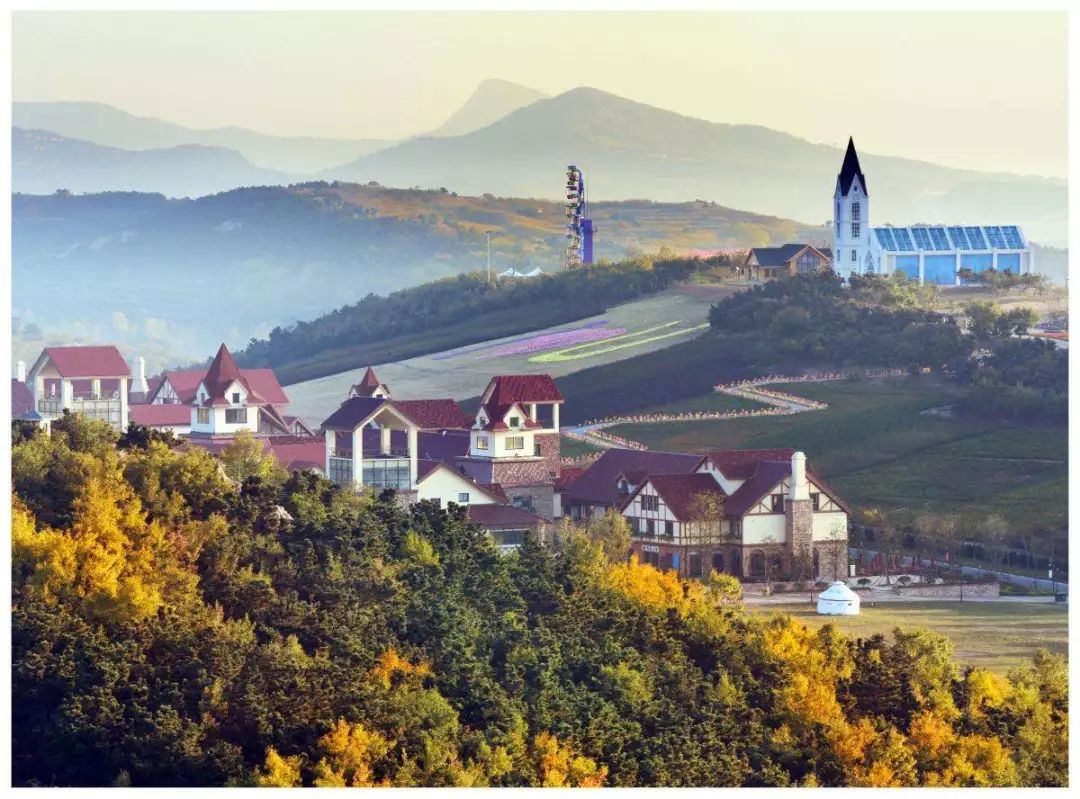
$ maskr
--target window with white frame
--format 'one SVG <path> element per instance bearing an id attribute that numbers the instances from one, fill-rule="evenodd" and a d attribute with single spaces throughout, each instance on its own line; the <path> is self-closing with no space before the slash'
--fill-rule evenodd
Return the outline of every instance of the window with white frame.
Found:
<path id="1" fill-rule="evenodd" d="M 229 424 L 246 424 L 248 420 L 248 408 L 227 408 L 225 412 L 225 421 Z"/>
<path id="2" fill-rule="evenodd" d="M 510 427 L 516 429 L 520 427 L 521 422 L 520 418 L 516 416 L 509 417 L 509 423 Z"/>
<path id="3" fill-rule="evenodd" d="M 506 438 L 506 443 L 505 448 L 509 451 L 519 451 L 524 449 L 524 436 L 510 436 Z"/>
<path id="4" fill-rule="evenodd" d="M 643 511 L 659 511 L 659 496 L 643 494 L 641 497 L 641 507 Z"/>
<path id="5" fill-rule="evenodd" d="M 852 213 L 851 234 L 853 238 L 859 238 L 861 229 L 861 218 L 860 203 L 856 202 L 852 204 Z"/>
<path id="6" fill-rule="evenodd" d="M 196 418 L 198 424 L 205 425 L 210 423 L 210 409 L 206 408 L 198 408 Z"/>
<path id="7" fill-rule="evenodd" d="M 487 450 L 489 447 L 489 441 L 487 436 L 476 436 L 476 448 L 479 450 Z"/>
<path id="8" fill-rule="evenodd" d="M 851 252 L 851 260 L 853 263 L 857 263 L 857 254 L 856 250 L 853 249 Z"/>
<path id="9" fill-rule="evenodd" d="M 469 504 L 470 500 L 470 492 L 458 492 L 458 504 Z"/>
<path id="10" fill-rule="evenodd" d="M 232 404 L 240 404 L 240 392 L 233 392 L 232 397 Z"/>

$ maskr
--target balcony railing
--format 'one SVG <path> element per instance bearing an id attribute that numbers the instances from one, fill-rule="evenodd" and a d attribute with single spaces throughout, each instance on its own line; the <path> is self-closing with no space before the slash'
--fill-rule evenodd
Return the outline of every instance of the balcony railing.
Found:
<path id="1" fill-rule="evenodd" d="M 75 398 L 66 405 L 62 400 L 38 398 L 37 403 L 38 412 L 44 415 L 61 415 L 65 409 L 72 413 L 80 413 L 89 418 L 105 421 L 118 427 L 122 424 L 121 409 L 121 401 L 117 399 L 99 399 Z"/>

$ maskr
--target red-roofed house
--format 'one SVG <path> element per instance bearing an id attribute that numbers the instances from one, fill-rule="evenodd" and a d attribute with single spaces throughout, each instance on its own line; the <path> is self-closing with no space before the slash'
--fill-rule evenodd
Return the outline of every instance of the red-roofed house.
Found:
<path id="1" fill-rule="evenodd" d="M 352 386 L 346 398 L 356 397 L 371 398 L 384 398 L 389 399 L 391 396 L 388 386 L 380 381 L 376 375 L 372 367 L 368 365 L 360 381 Z"/>
<path id="2" fill-rule="evenodd" d="M 481 483 L 497 483 L 504 487 L 514 503 L 548 520 L 561 514 L 553 486 L 561 471 L 559 420 L 559 407 L 565 400 L 549 375 L 500 375 L 492 378 L 481 396 L 481 403 L 471 428 L 469 457 L 462 460 L 461 467 Z"/>
<path id="3" fill-rule="evenodd" d="M 597 474 L 604 479 L 589 481 L 589 474 L 608 453 L 566 490 L 600 499 L 605 490 L 630 491 L 618 507 L 632 526 L 633 550 L 644 561 L 691 576 L 702 576 L 712 569 L 751 579 L 782 579 L 839 578 L 845 576 L 849 508 L 820 476 L 807 469 L 804 453 L 786 450 L 720 451 L 701 457 L 693 469 L 670 457 L 651 464 L 638 454 L 633 461 L 625 457 L 617 475 L 613 467 L 620 460 L 614 456 Z"/>
<path id="4" fill-rule="evenodd" d="M 128 398 L 127 391 L 131 370 L 115 346 L 70 346 L 45 348 L 33 364 L 28 375 L 27 384 L 33 393 L 36 411 L 46 423 L 60 416 L 65 410 L 108 422 L 118 429 L 126 429 L 128 422 Z"/>

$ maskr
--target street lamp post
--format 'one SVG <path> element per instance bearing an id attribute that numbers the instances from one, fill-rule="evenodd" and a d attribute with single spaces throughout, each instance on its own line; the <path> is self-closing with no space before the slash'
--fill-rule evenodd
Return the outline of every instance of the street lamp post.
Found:
<path id="1" fill-rule="evenodd" d="M 487 255 L 487 282 L 491 284 L 491 254 L 490 241 L 491 231 L 485 231 Z"/>

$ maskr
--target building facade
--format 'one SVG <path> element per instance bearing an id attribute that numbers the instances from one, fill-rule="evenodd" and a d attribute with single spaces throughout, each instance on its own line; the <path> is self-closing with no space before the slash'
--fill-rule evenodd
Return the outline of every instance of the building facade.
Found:
<path id="1" fill-rule="evenodd" d="M 1019 225 L 958 225 L 922 224 L 900 227 L 870 227 L 870 200 L 865 176 L 861 169 L 853 141 L 850 137 L 843 162 L 835 184 L 833 202 L 833 268 L 843 279 L 855 275 L 882 275 L 903 274 L 919 283 L 949 286 L 960 285 L 969 271 L 977 281 L 977 273 L 991 269 L 1026 274 L 1034 272 L 1034 256 L 1031 246 Z"/>

